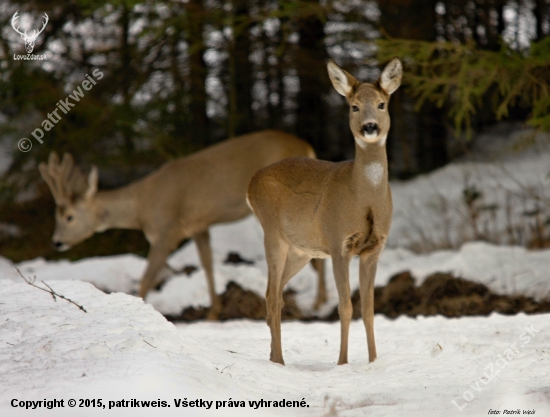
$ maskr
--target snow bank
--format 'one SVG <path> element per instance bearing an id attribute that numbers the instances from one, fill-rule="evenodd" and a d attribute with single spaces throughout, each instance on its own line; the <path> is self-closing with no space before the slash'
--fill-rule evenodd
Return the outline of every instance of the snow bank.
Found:
<path id="1" fill-rule="evenodd" d="M 218 378 L 219 372 L 206 367 L 192 355 L 203 346 L 199 341 L 188 338 L 149 305 L 143 303 L 141 299 L 119 293 L 106 295 L 87 283 L 50 281 L 53 290 L 85 307 L 87 314 L 63 300 L 54 301 L 50 295 L 24 284 L 16 284 L 7 280 L 0 280 L 0 298 L 2 302 L 0 309 L 0 401 L 8 415 L 22 411 L 8 407 L 11 400 L 41 400 L 45 398 L 65 399 L 65 405 L 69 399 L 101 398 L 105 404 L 109 400 L 148 400 L 169 399 L 174 408 L 173 399 L 191 398 L 228 399 L 235 390 L 231 381 Z M 69 415 L 98 415 L 98 409 L 83 409 L 78 407 L 71 412 L 66 406 L 64 411 Z M 208 347 L 213 357 L 220 356 L 225 350 L 219 347 Z M 45 415 L 49 410 L 28 410 L 27 415 Z M 58 409 L 50 411 L 50 415 L 60 415 Z M 230 411 L 227 415 L 239 415 Z M 133 410 L 123 413 L 130 415 Z"/>
<path id="2" fill-rule="evenodd" d="M 385 285 L 392 276 L 405 270 L 411 270 L 419 284 L 429 275 L 435 272 L 450 272 L 467 279 L 485 284 L 493 291 L 500 294 L 521 294 L 540 300 L 550 297 L 550 250 L 530 251 L 520 247 L 497 246 L 481 242 L 466 243 L 459 251 L 448 250 L 418 255 L 403 249 L 385 249 L 380 259 L 376 279 L 376 285 Z M 213 227 L 211 231 L 214 262 L 216 289 L 221 294 L 229 281 L 234 281 L 244 288 L 263 296 L 267 286 L 267 268 L 263 247 L 263 236 L 261 226 L 253 216 L 239 222 Z M 144 259 L 134 255 L 121 255 L 108 257 L 91 258 L 73 262 L 64 261 L 50 262 L 40 259 L 20 263 L 16 266 L 27 276 L 36 275 L 38 280 L 79 280 L 94 283 L 98 288 L 116 292 L 137 293 L 140 278 L 146 263 Z M 179 274 L 169 279 L 160 292 L 154 291 L 148 295 L 147 301 L 164 314 L 179 314 L 185 307 L 210 306 L 204 270 L 200 269 L 190 276 Z M 310 312 L 315 298 L 317 287 L 316 274 L 309 264 L 287 286 L 297 292 L 296 299 L 299 306 L 304 312 Z M 171 256 L 168 262 L 176 269 L 189 265 L 200 266 L 195 244 L 191 242 Z M 330 313 L 338 302 L 336 289 L 331 269 L 331 261 L 327 260 L 327 274 L 326 278 L 329 301 L 319 310 L 321 315 Z M 6 259 L 0 258 L 0 277 L 20 280 L 13 264 Z M 236 251 L 245 259 L 255 261 L 254 265 L 240 264 L 223 264 L 229 251 Z M 350 269 L 350 283 L 352 290 L 358 289 L 358 259 L 353 259 Z"/>
<path id="3" fill-rule="evenodd" d="M 408 416 L 422 411 L 422 415 L 486 415 L 489 409 L 519 408 L 536 410 L 536 416 L 549 414 L 548 383 L 550 376 L 550 338 L 549 315 L 491 316 L 487 318 L 446 319 L 441 317 L 390 320 L 376 315 L 375 324 L 379 357 L 373 364 L 368 363 L 364 328 L 360 321 L 353 321 L 350 333 L 349 365 L 335 366 L 339 348 L 339 324 L 286 322 L 281 326 L 286 367 L 268 362 L 270 334 L 264 323 L 241 321 L 173 326 L 151 307 L 137 298 L 123 294 L 105 294 L 84 282 L 49 281 L 54 290 L 83 305 L 88 313 L 63 300 L 54 301 L 51 296 L 22 283 L 2 280 L 0 284 L 0 411 L 4 416 L 115 415 L 189 415 L 246 416 L 250 415 L 359 416 Z M 83 398 L 109 400 L 164 400 L 172 407 L 161 409 L 65 409 L 23 411 L 9 407 L 12 400 L 39 400 L 53 398 L 66 400 Z M 174 399 L 245 400 L 246 409 L 195 410 L 175 408 Z M 305 400 L 310 407 L 279 410 L 273 408 L 251 409 L 248 400 L 283 400 Z M 489 380 L 483 377 L 490 365 L 496 375 Z"/>
<path id="4" fill-rule="evenodd" d="M 430 251 L 441 248 L 459 248 L 464 242 L 475 240 L 477 235 L 496 243 L 526 245 L 532 237 L 531 227 L 535 224 L 536 212 L 544 220 L 549 213 L 548 206 L 550 199 L 550 134 L 540 132 L 536 134 L 533 130 L 516 130 L 485 135 L 477 141 L 482 147 L 475 150 L 469 158 L 461 162 L 454 162 L 428 174 L 406 181 L 395 181 L 391 183 L 394 208 L 392 227 L 388 241 L 388 247 L 403 247 L 420 251 Z M 464 193 L 467 188 L 471 193 L 479 193 L 469 210 L 465 201 Z M 474 221 L 472 213 L 478 217 Z"/>

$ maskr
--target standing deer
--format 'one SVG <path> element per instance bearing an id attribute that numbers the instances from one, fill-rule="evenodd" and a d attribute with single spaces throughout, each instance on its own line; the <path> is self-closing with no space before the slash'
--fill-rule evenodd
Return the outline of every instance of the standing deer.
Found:
<path id="1" fill-rule="evenodd" d="M 167 258 L 182 240 L 192 237 L 195 241 L 207 280 L 211 303 L 207 319 L 216 319 L 221 309 L 221 304 L 215 290 L 209 232 L 209 227 L 214 224 L 236 221 L 252 214 L 246 203 L 246 189 L 252 175 L 259 169 L 290 156 L 315 157 L 315 153 L 309 144 L 292 135 L 275 131 L 262 131 L 231 139 L 205 149 L 192 155 L 169 162 L 144 178 L 114 191 L 97 191 L 98 173 L 96 166 L 92 168 L 87 178 L 75 167 L 71 155 L 65 154 L 61 163 L 56 153 L 51 153 L 48 164 L 39 164 L 40 173 L 50 188 L 56 204 L 56 225 L 52 240 L 56 250 L 64 251 L 98 232 L 113 228 L 142 230 L 150 244 L 147 267 L 141 281 L 139 295 L 144 298 L 149 291 L 156 286 Z M 319 261 L 317 267 L 319 274 L 319 288 L 316 306 L 326 300 L 323 272 Z"/>
<path id="2" fill-rule="evenodd" d="M 49 20 L 48 14 L 44 13 L 44 21 L 41 29 L 39 30 L 35 29 L 31 35 L 27 35 L 27 29 L 23 32 L 19 31 L 19 27 L 20 26 L 16 27 L 16 22 L 18 18 L 18 11 L 16 11 L 13 16 L 11 21 L 12 27 L 23 39 L 25 43 L 25 47 L 28 54 L 32 53 L 35 45 L 36 40 L 38 37 L 44 30 Z"/>
<path id="3" fill-rule="evenodd" d="M 339 297 L 339 312 L 341 324 L 341 340 L 338 364 L 348 363 L 348 337 L 352 311 L 349 280 L 349 262 L 354 255 L 360 255 L 360 288 L 362 317 L 366 330 L 370 363 L 376 359 L 376 351 L 373 325 L 374 282 L 378 258 L 385 244 L 390 228 L 392 213 L 392 201 L 388 178 L 388 167 L 385 143 L 391 125 L 387 107 L 390 96 L 400 85 L 402 76 L 402 64 L 396 57 L 388 64 L 375 84 L 361 83 L 330 60 L 327 66 L 330 79 L 336 91 L 346 98 L 350 107 L 350 126 L 356 144 L 355 160 L 336 163 L 305 158 L 290 158 L 267 167 L 255 174 L 249 185 L 247 198 L 253 211 L 259 219 L 264 230 L 264 242 L 268 266 L 267 321 L 271 334 L 271 349 L 270 360 L 284 365 L 281 343 L 281 309 L 283 305 L 282 291 L 285 285 L 311 258 L 332 258 L 334 275 Z"/>

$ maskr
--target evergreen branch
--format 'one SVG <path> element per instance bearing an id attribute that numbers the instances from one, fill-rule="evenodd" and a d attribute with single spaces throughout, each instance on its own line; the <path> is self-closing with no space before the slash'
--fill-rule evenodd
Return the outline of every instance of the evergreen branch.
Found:
<path id="1" fill-rule="evenodd" d="M 384 39 L 377 42 L 379 47 L 378 58 L 383 62 L 397 55 L 402 58 L 407 68 L 404 79 L 407 89 L 416 100 L 415 108 L 419 110 L 426 101 L 431 101 L 439 107 L 448 106 L 448 116 L 453 120 L 457 131 L 465 127 L 470 137 L 472 118 L 479 110 L 491 111 L 498 120 L 508 116 L 510 108 L 519 102 L 530 107 L 533 112 L 527 122 L 541 129 L 550 130 L 550 115 L 548 111 L 547 98 L 550 94 L 550 46 L 550 36 L 531 45 L 530 53 L 513 50 L 503 42 L 500 51 L 479 50 L 473 42 L 463 44 L 395 39 Z M 492 104 L 488 107 L 482 107 L 488 103 Z"/>

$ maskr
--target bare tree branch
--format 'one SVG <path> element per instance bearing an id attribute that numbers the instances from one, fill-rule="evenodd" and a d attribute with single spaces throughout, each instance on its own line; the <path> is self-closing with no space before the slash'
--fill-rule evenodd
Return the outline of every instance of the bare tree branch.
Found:
<path id="1" fill-rule="evenodd" d="M 33 287 L 48 293 L 53 297 L 54 301 L 57 301 L 56 296 L 67 301 L 71 303 L 77 307 L 83 312 L 88 313 L 84 307 L 60 294 L 56 293 L 50 286 L 43 281 L 41 281 L 48 289 L 40 287 L 35 284 L 36 276 L 29 278 L 24 277 L 20 270 L 17 267 L 15 268 L 23 280 L 28 284 Z"/>

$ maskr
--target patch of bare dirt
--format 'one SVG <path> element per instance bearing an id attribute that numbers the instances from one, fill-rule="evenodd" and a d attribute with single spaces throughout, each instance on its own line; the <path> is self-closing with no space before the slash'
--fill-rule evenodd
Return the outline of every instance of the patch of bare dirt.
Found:
<path id="1" fill-rule="evenodd" d="M 510 315 L 522 312 L 530 314 L 550 312 L 550 300 L 538 302 L 528 296 L 498 295 L 490 291 L 485 285 L 458 278 L 446 273 L 435 273 L 426 278 L 420 286 L 416 285 L 415 279 L 408 271 L 394 275 L 385 287 L 375 287 L 375 312 L 393 318 L 403 315 L 414 317 L 418 315 L 430 316 L 439 314 L 448 317 L 487 315 L 493 312 Z M 219 319 L 224 320 L 242 318 L 264 320 L 266 316 L 265 299 L 251 291 L 245 290 L 234 282 L 230 282 L 221 296 L 222 310 Z M 339 319 L 337 307 L 326 318 L 303 314 L 295 303 L 295 292 L 285 291 L 282 320 L 325 321 L 335 321 Z M 177 316 L 167 316 L 168 320 L 188 322 L 205 319 L 208 309 L 189 307 Z M 359 291 L 355 291 L 352 296 L 353 310 L 353 319 L 361 318 L 361 304 Z"/>
<path id="2" fill-rule="evenodd" d="M 266 316 L 266 310 L 265 299 L 254 292 L 244 289 L 231 280 L 227 285 L 224 293 L 220 295 L 222 305 L 222 309 L 219 318 L 220 321 L 242 318 L 258 320 L 265 320 Z M 282 315 L 282 320 L 298 319 L 302 319 L 303 316 L 295 301 L 295 292 L 291 290 L 283 292 L 284 305 Z M 188 322 L 206 319 L 208 308 L 201 307 L 197 308 L 189 307 L 182 311 L 181 315 L 175 316 L 167 315 L 166 318 L 171 321 L 175 322 L 179 321 Z"/>
<path id="3" fill-rule="evenodd" d="M 529 297 L 509 295 L 498 295 L 490 291 L 485 285 L 458 278 L 446 273 L 435 273 L 426 278 L 421 286 L 416 286 L 414 277 L 407 271 L 393 276 L 385 287 L 375 287 L 375 313 L 383 314 L 390 318 L 395 318 L 401 315 L 414 317 L 418 315 L 430 316 L 439 314 L 448 317 L 473 316 L 485 316 L 495 312 L 509 315 L 524 312 L 528 314 L 550 312 L 550 301 L 544 301 L 538 302 Z M 352 297 L 353 307 L 353 319 L 361 318 L 361 304 L 359 291 L 355 291 Z M 338 312 L 336 307 L 329 317 L 334 320 L 338 319 Z"/>
<path id="4" fill-rule="evenodd" d="M 226 258 L 223 263 L 226 264 L 244 264 L 253 265 L 254 261 L 242 258 L 240 254 L 236 252 L 229 252 Z"/>

